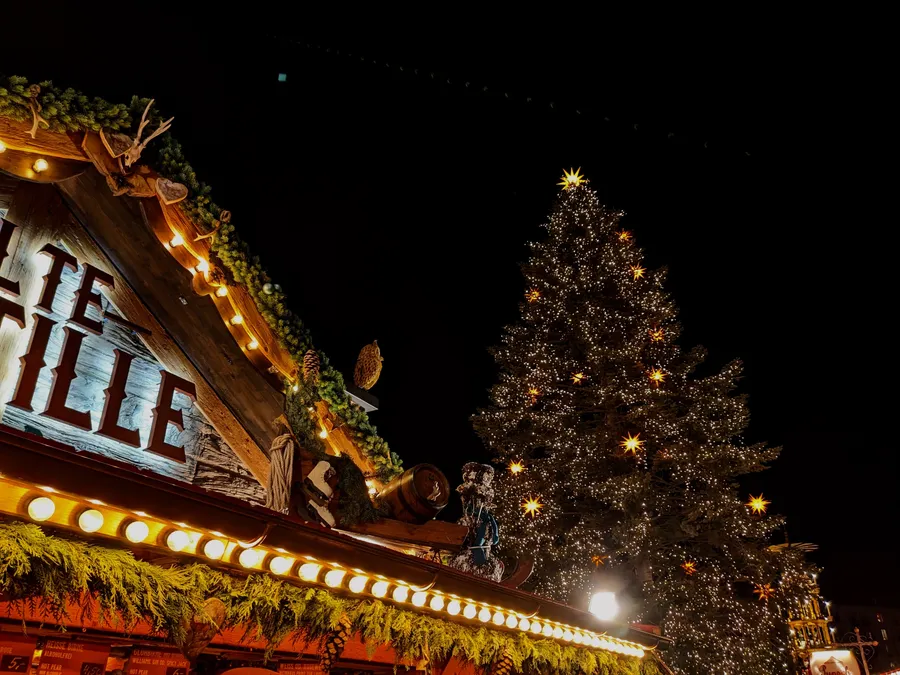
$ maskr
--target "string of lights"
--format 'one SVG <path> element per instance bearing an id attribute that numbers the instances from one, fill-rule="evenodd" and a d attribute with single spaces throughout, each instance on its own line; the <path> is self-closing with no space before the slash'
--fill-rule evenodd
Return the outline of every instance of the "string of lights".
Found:
<path id="1" fill-rule="evenodd" d="M 621 228 L 621 213 L 603 207 L 583 176 L 573 170 L 566 174 L 543 241 L 531 243 L 531 257 L 523 266 L 526 287 L 520 322 L 508 327 L 493 354 L 500 368 L 500 380 L 491 390 L 492 405 L 476 416 L 475 429 L 507 469 L 497 488 L 497 514 L 505 530 L 500 545 L 509 557 L 535 556 L 535 573 L 529 581 L 537 593 L 577 604 L 592 593 L 598 574 L 617 575 L 634 603 L 631 619 L 660 625 L 676 642 L 667 660 L 682 673 L 717 672 L 731 675 L 787 672 L 789 647 L 781 606 L 795 596 L 796 583 L 776 584 L 788 565 L 800 578 L 805 574 L 797 561 L 770 547 L 769 537 L 783 525 L 783 518 L 765 513 L 770 502 L 760 495 L 747 502 L 736 493 L 737 477 L 765 469 L 779 451 L 760 444 L 746 445 L 739 439 L 750 418 L 745 398 L 734 393 L 742 365 L 735 360 L 713 375 L 698 378 L 693 372 L 706 356 L 701 348 L 683 352 L 676 341 L 680 332 L 675 305 L 663 288 L 664 270 L 648 270 L 632 233 Z"/>

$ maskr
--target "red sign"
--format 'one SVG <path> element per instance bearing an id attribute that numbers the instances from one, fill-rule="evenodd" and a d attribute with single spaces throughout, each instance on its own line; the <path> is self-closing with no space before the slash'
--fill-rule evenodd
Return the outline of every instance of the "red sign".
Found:
<path id="1" fill-rule="evenodd" d="M 38 675 L 104 675 L 106 670 L 106 664 L 109 654 L 109 646 L 95 643 L 80 642 L 61 640 L 47 640 L 42 652 L 38 669 Z"/>
<path id="2" fill-rule="evenodd" d="M 130 655 L 125 675 L 187 675 L 190 668 L 190 663 L 180 652 L 153 649 L 135 648 Z"/>
<path id="3" fill-rule="evenodd" d="M 15 634 L 0 633 L 0 673 L 29 673 L 32 659 L 36 646 L 36 638 Z"/>
<path id="4" fill-rule="evenodd" d="M 314 673 L 319 675 L 324 672 L 321 665 L 316 662 L 279 662 L 278 672 L 287 675 L 309 675 Z"/>

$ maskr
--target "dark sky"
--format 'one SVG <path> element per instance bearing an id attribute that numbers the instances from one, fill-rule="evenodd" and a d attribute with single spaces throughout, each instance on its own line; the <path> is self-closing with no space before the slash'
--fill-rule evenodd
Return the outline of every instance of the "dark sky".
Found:
<path id="1" fill-rule="evenodd" d="M 43 33 L 21 30 L 5 33 L 1 70 L 73 86 L 115 101 L 135 94 L 155 97 L 192 162 L 285 290 L 321 348 L 348 374 L 362 345 L 378 338 L 385 360 L 374 421 L 408 466 L 426 461 L 440 465 L 455 484 L 464 461 L 487 458 L 467 419 L 485 400 L 496 370 L 485 348 L 498 341 L 503 324 L 515 321 L 523 287 L 517 266 L 551 207 L 562 167 L 582 167 L 606 204 L 624 210 L 650 265 L 670 267 L 669 289 L 680 306 L 684 346 L 706 345 L 710 370 L 740 356 L 747 366 L 740 390 L 749 394 L 753 419 L 746 438 L 785 446 L 772 470 L 749 478 L 741 492 L 762 491 L 787 518 L 791 540 L 819 543 L 825 596 L 838 602 L 899 604 L 895 442 L 872 408 L 880 393 L 863 387 L 860 371 L 889 369 L 893 364 L 856 347 L 867 273 L 851 254 L 867 226 L 838 207 L 846 190 L 831 158 L 851 137 L 832 88 L 841 55 L 813 43 L 811 25 L 779 28 L 727 22 L 711 33 L 702 23 L 623 29 L 611 20 L 580 36 L 571 34 L 577 16 L 564 17 L 558 29 L 473 29 L 474 17 L 452 26 L 431 18 L 414 31 L 365 32 L 268 10 L 202 17 L 135 15 L 120 6 L 107 16 L 55 9 L 42 18 Z M 28 26 L 36 17 L 13 17 L 7 25 Z"/>

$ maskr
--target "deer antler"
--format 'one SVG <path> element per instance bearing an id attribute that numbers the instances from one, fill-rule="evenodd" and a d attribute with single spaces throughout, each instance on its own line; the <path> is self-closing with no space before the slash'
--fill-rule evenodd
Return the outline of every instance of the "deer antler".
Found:
<path id="1" fill-rule="evenodd" d="M 142 116 L 140 124 L 135 138 L 131 147 L 125 152 L 125 167 L 131 167 L 140 157 L 142 152 L 149 143 L 149 142 L 169 129 L 175 117 L 161 123 L 157 130 L 141 142 L 141 136 L 144 129 L 150 122 L 146 119 L 150 109 L 155 101 L 151 98 Z"/>

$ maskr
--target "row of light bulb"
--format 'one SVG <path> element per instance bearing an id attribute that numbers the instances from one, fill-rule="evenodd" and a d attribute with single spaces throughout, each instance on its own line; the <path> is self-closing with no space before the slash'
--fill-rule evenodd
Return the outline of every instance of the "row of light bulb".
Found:
<path id="1" fill-rule="evenodd" d="M 36 173 L 41 173 L 45 171 L 49 168 L 49 162 L 44 158 L 39 158 L 35 160 L 32 166 L 32 170 Z M 0 139 L 0 154 L 4 153 L 7 149 L 6 144 Z"/>
<path id="2" fill-rule="evenodd" d="M 243 548 L 239 546 L 234 548 L 238 564 L 247 569 L 259 568 L 264 561 L 269 571 L 280 577 L 294 572 L 299 579 L 308 583 L 321 583 L 333 589 L 346 589 L 355 594 L 368 593 L 377 598 L 389 598 L 397 604 L 409 603 L 418 608 L 427 608 L 436 613 L 445 612 L 450 615 L 510 629 L 640 658 L 644 656 L 644 649 L 636 643 L 613 639 L 563 624 L 527 617 L 495 607 L 430 590 L 419 590 L 401 581 L 391 581 L 382 577 L 373 577 L 358 569 L 347 570 L 336 563 L 324 564 L 310 557 L 299 560 L 287 555 L 276 554 L 258 547 Z M 197 550 L 211 560 L 220 561 L 227 554 L 229 542 L 215 533 L 210 538 L 178 528 L 161 531 L 158 543 L 175 552 L 185 551 L 194 541 L 198 542 Z M 121 533 L 131 544 L 149 543 L 150 527 L 143 519 L 133 518 L 125 521 Z M 49 496 L 38 496 L 28 501 L 27 512 L 31 519 L 40 522 L 50 519 L 56 510 L 55 502 Z M 99 531 L 104 525 L 104 514 L 96 508 L 86 508 L 79 512 L 75 522 L 83 532 L 92 533 Z M 139 517 L 147 517 L 143 512 L 137 512 Z"/>
<path id="3" fill-rule="evenodd" d="M 209 262 L 205 259 L 200 257 L 187 247 L 189 253 L 198 259 L 197 265 L 193 268 L 193 272 L 205 274 L 210 271 Z M 168 241 L 168 248 L 175 248 L 185 244 L 184 238 L 180 233 L 175 232 L 173 237 Z M 234 326 L 242 325 L 244 321 L 241 313 L 236 313 L 229 319 L 229 323 Z M 218 297 L 223 298 L 228 296 L 228 287 L 223 284 L 216 287 L 215 294 Z M 251 336 L 251 340 L 244 346 L 251 351 L 259 348 L 259 341 Z"/>

